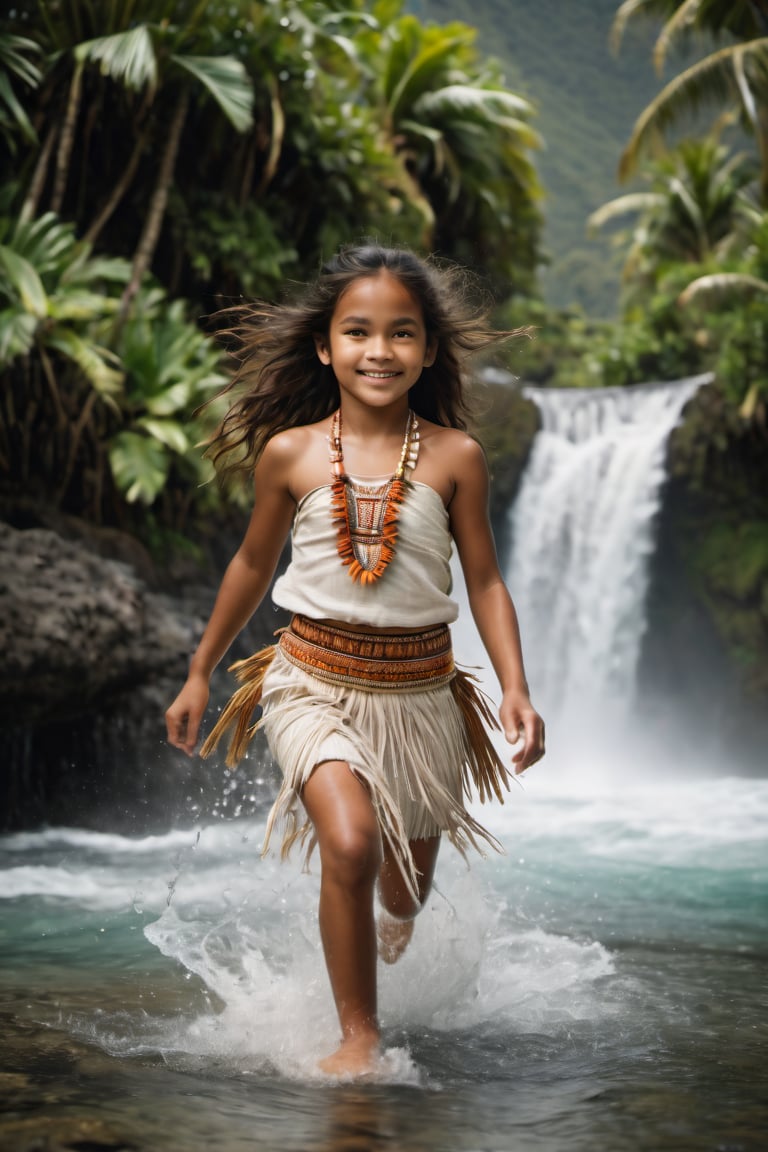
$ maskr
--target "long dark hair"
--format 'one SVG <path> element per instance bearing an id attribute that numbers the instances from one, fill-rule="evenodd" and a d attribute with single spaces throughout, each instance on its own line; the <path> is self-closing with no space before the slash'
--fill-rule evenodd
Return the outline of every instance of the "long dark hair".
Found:
<path id="1" fill-rule="evenodd" d="M 328 335 L 332 316 L 342 294 L 355 280 L 388 272 L 403 284 L 422 308 L 427 337 L 436 339 L 437 351 L 433 365 L 425 369 L 409 393 L 409 404 L 417 414 L 440 425 L 467 429 L 470 415 L 464 367 L 466 356 L 517 333 L 496 331 L 489 325 L 486 309 L 470 302 L 470 274 L 456 266 L 418 257 L 410 251 L 371 243 L 344 247 L 323 266 L 317 279 L 295 300 L 279 304 L 255 303 L 230 308 L 223 314 L 235 321 L 222 333 L 238 366 L 220 396 L 233 393 L 237 396 L 207 445 L 207 453 L 225 476 L 250 472 L 268 440 L 282 430 L 323 420 L 339 406 L 339 389 L 331 367 L 322 364 L 316 353 L 315 336 Z"/>

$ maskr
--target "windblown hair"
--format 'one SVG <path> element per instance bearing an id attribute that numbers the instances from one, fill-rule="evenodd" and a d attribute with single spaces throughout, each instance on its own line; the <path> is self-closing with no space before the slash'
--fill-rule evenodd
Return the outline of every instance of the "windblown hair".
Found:
<path id="1" fill-rule="evenodd" d="M 220 396 L 232 393 L 237 396 L 207 444 L 207 453 L 224 477 L 250 473 L 269 439 L 282 430 L 323 420 L 340 405 L 339 389 L 331 367 L 322 364 L 316 353 L 315 336 L 328 336 L 335 307 L 346 289 L 358 279 L 375 276 L 385 270 L 398 279 L 421 305 L 428 339 L 437 338 L 437 357 L 411 389 L 408 402 L 417 415 L 441 425 L 467 429 L 470 417 L 464 362 L 469 355 L 517 333 L 495 331 L 489 324 L 486 310 L 469 302 L 469 275 L 457 266 L 439 264 L 433 259 L 421 259 L 410 251 L 369 244 L 344 247 L 322 267 L 319 276 L 295 301 L 278 304 L 256 303 L 233 307 L 223 313 L 235 322 L 222 333 L 238 366 Z"/>

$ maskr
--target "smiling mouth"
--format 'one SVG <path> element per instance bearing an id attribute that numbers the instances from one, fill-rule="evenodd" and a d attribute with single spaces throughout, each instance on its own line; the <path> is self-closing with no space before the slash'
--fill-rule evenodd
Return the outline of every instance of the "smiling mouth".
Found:
<path id="1" fill-rule="evenodd" d="M 393 378 L 399 375 L 400 373 L 395 371 L 379 372 L 368 370 L 358 370 L 358 374 L 360 374 L 373 379 L 379 379 L 384 380 Z"/>

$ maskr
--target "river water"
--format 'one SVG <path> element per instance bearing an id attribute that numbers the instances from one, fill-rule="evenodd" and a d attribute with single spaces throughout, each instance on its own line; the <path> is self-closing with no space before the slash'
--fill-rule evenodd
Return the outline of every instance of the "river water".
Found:
<path id="1" fill-rule="evenodd" d="M 249 816 L 194 820 L 165 835 L 134 839 L 76 829 L 48 829 L 0 838 L 0 992 L 4 1025 L 0 1077 L 0 1149 L 17 1152 L 47 1149 L 290 1150 L 441 1152 L 744 1150 L 767 1149 L 768 779 L 750 778 L 691 738 L 689 759 L 669 764 L 632 715 L 627 696 L 619 692 L 597 728 L 594 699 L 585 702 L 581 725 L 576 701 L 552 717 L 548 756 L 501 805 L 479 810 L 483 820 L 505 845 L 506 855 L 473 860 L 469 870 L 451 849 L 443 851 L 434 890 L 402 962 L 380 972 L 385 1052 L 375 1077 L 365 1084 L 328 1084 L 315 1070 L 337 1029 L 316 927 L 318 872 L 302 873 L 298 863 L 258 858 L 266 810 L 275 788 L 275 771 L 256 754 L 249 768 Z M 472 663 L 477 642 L 465 626 L 457 631 L 457 654 Z M 557 689 L 540 667 L 541 693 L 552 710 Z M 521 589 L 524 634 L 538 626 L 525 608 L 531 590 Z M 640 598 L 641 577 L 624 582 Z M 616 673 L 629 695 L 632 676 Z"/>

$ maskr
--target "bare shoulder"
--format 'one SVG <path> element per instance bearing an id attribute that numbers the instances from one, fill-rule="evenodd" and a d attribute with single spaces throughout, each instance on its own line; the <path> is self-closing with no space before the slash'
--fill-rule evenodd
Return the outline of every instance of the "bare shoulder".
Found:
<path id="1" fill-rule="evenodd" d="M 263 458 L 271 464 L 278 466 L 289 466 L 301 457 L 308 449 L 313 440 L 314 425 L 303 425 L 278 432 L 269 439 L 263 450 Z"/>
<path id="2" fill-rule="evenodd" d="M 422 428 L 421 441 L 430 456 L 438 457 L 447 464 L 456 478 L 467 471 L 486 471 L 486 460 L 484 451 L 479 442 L 466 432 L 459 429 L 437 425 L 427 421 L 420 422 Z"/>
<path id="3" fill-rule="evenodd" d="M 477 442 L 465 432 L 455 428 L 440 426 L 419 417 L 421 450 L 415 478 L 434 488 L 441 496 L 446 507 L 451 506 L 458 491 L 466 487 L 467 481 L 473 479 L 481 492 L 487 472 L 483 450 Z"/>
<path id="4" fill-rule="evenodd" d="M 268 473 L 272 482 L 287 489 L 296 503 L 309 491 L 327 481 L 329 473 L 327 433 L 327 420 L 312 424 L 301 425 L 278 432 L 266 444 L 258 465 L 262 473 Z"/>

